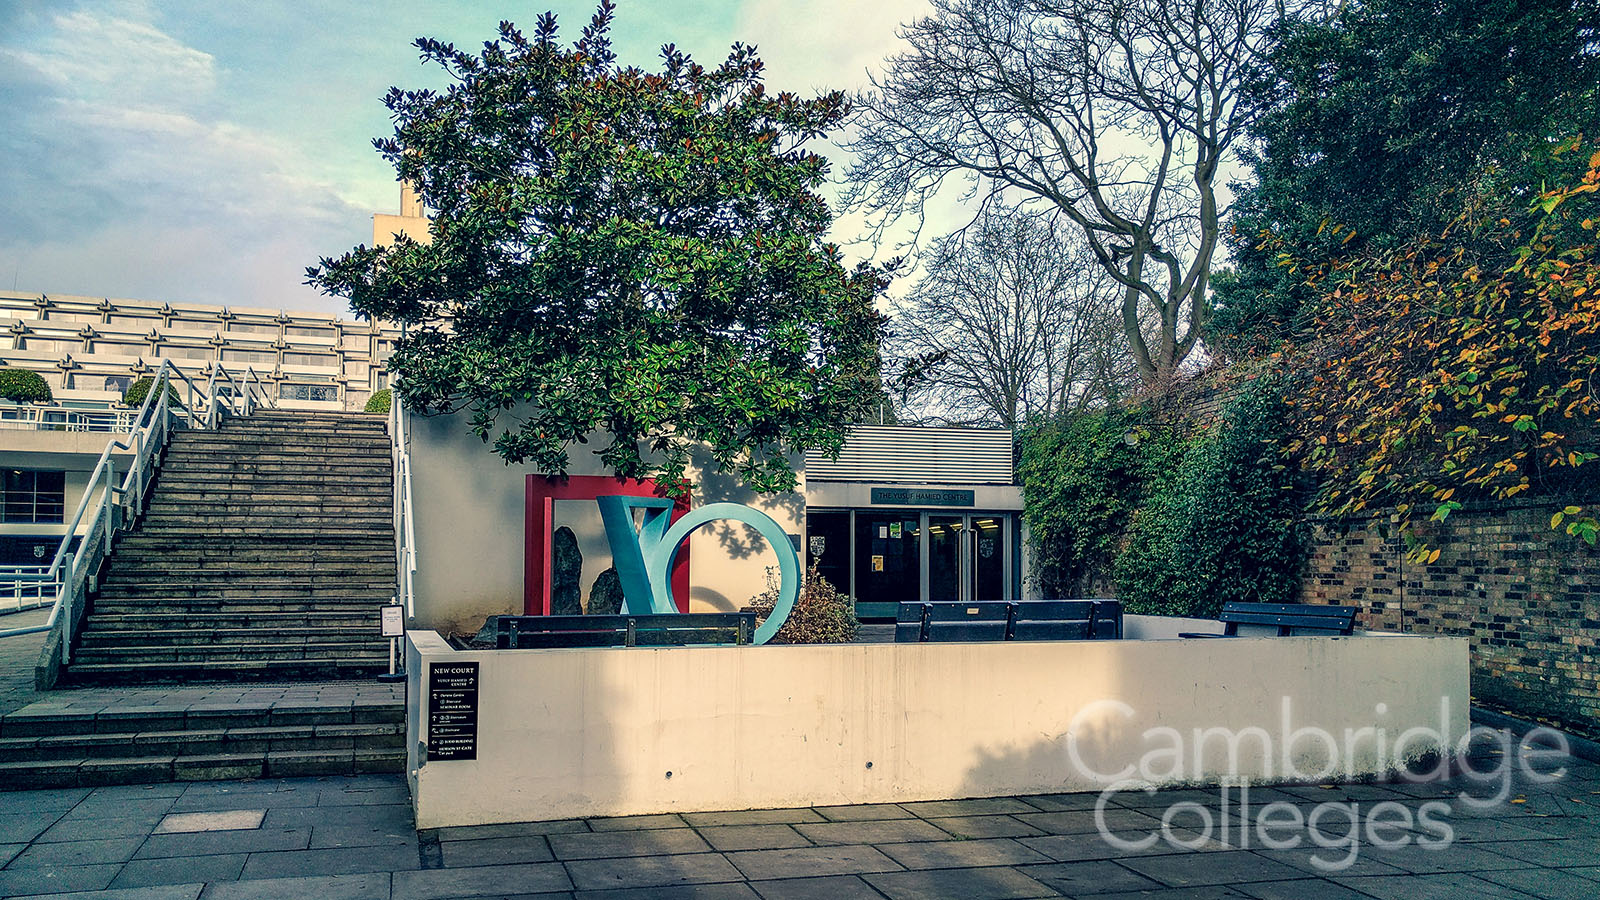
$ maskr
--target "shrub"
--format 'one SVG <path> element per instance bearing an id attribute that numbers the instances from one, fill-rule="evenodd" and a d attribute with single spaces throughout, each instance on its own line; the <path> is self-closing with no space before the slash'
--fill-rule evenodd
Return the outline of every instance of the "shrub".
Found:
<path id="1" fill-rule="evenodd" d="M 789 617 L 770 642 L 787 644 L 846 643 L 855 639 L 858 624 L 851 598 L 842 594 L 823 577 L 816 566 L 812 565 L 806 575 Z M 753 599 L 749 607 L 757 611 L 758 620 L 764 620 L 776 604 L 778 592 L 776 586 L 769 586 L 768 590 Z"/>
<path id="2" fill-rule="evenodd" d="M 1089 596 L 1109 589 L 1108 576 L 1129 520 L 1149 490 L 1180 458 L 1184 442 L 1180 432 L 1170 428 L 1151 428 L 1138 426 L 1139 411 L 1116 408 L 1030 425 L 1019 434 L 1020 454 L 1019 472 L 1038 585 L 1047 597 Z M 1126 440 L 1130 431 L 1138 437 L 1134 446 Z"/>
<path id="3" fill-rule="evenodd" d="M 125 406 L 136 408 L 141 406 L 144 402 L 151 389 L 153 379 L 147 376 L 138 379 L 131 383 L 125 391 L 122 400 Z M 167 393 L 169 405 L 181 406 L 182 402 L 179 393 L 169 380 L 167 384 Z"/>
<path id="4" fill-rule="evenodd" d="M 10 368 L 0 368 L 0 398 L 20 403 L 36 402 L 40 403 L 49 402 L 54 398 L 49 384 L 37 373 L 29 370 Z"/>
<path id="5" fill-rule="evenodd" d="M 1264 376 L 1241 387 L 1225 406 L 1219 426 L 1190 440 L 1172 474 L 1152 487 L 1147 502 L 1131 518 L 1126 542 L 1114 566 L 1118 596 L 1132 613 L 1216 617 L 1225 601 L 1295 603 L 1310 538 L 1302 516 L 1306 494 L 1302 476 L 1286 465 L 1283 447 L 1287 408 L 1280 383 Z"/>
<path id="6" fill-rule="evenodd" d="M 370 396 L 364 407 L 364 413 L 387 415 L 391 412 L 392 394 L 391 389 L 385 388 L 374 393 Z"/>

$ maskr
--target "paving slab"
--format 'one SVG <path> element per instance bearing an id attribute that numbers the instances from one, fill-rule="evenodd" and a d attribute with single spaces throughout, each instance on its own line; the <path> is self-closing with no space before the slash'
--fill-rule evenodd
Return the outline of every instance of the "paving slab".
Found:
<path id="1" fill-rule="evenodd" d="M 391 872 L 421 867 L 417 851 L 409 847 L 355 847 L 351 848 L 287 850 L 251 853 L 240 878 L 271 878 L 301 876 L 357 874 L 375 872 Z"/>
<path id="2" fill-rule="evenodd" d="M 573 884 L 560 863 L 531 864 L 396 872 L 392 876 L 392 900 L 452 900 L 456 898 L 506 896 L 515 892 L 536 893 L 571 890 Z"/>
<path id="3" fill-rule="evenodd" d="M 1122 860 L 1121 864 L 1139 874 L 1169 887 L 1185 887 L 1232 884 L 1254 881 L 1279 881 L 1296 879 L 1302 875 L 1299 870 L 1248 851 L 1223 851 L 1208 853 L 1191 853 Z"/>
<path id="4" fill-rule="evenodd" d="M 902 870 L 901 866 L 875 848 L 868 846 L 832 846 L 828 847 L 758 850 L 727 853 L 726 857 L 750 880 L 779 879 L 814 876 L 869 873 Z"/>
<path id="5" fill-rule="evenodd" d="M 799 809 L 755 810 L 740 811 L 684 813 L 680 816 L 691 826 L 764 825 L 769 824 L 790 824 L 827 821 L 815 810 L 807 808 Z"/>
<path id="6" fill-rule="evenodd" d="M 489 838 L 461 841 L 441 841 L 442 863 L 447 867 L 469 867 L 552 861 L 554 857 L 544 839 L 538 836 L 519 836 L 515 837 Z"/>
<path id="7" fill-rule="evenodd" d="M 25 868 L 0 870 L 0 897 L 13 897 L 29 895 L 101 890 L 107 887 L 121 868 L 121 863 L 82 866 L 55 866 L 43 868 Z"/>
<path id="8" fill-rule="evenodd" d="M 1534 896 L 1464 873 L 1401 877 L 1337 878 L 1337 882 L 1378 900 L 1522 900 Z"/>
<path id="9" fill-rule="evenodd" d="M 928 823 L 957 838 L 1027 837 L 1040 835 L 1044 832 L 1013 817 L 1005 815 L 981 815 L 926 819 Z"/>
<path id="10" fill-rule="evenodd" d="M 741 873 L 720 854 L 701 853 L 678 855 L 660 855 L 630 858 L 624 861 L 605 859 L 593 859 L 568 862 L 566 868 L 575 888 L 580 891 L 593 891 L 622 888 L 653 888 L 694 883 L 725 882 L 739 882 L 743 880 Z"/>
<path id="11" fill-rule="evenodd" d="M 102 891 L 74 892 L 59 894 L 35 895 L 28 897 L 12 898 L 12 900 L 81 900 L 196 900 L 206 886 L 202 883 L 190 883 L 188 884 L 165 885 L 131 888 L 110 889 Z"/>
<path id="12" fill-rule="evenodd" d="M 1051 862 L 1048 857 L 1011 839 L 985 839 L 964 841 L 936 841 L 881 845 L 879 850 L 907 869 L 918 869 L 996 866 Z"/>
<path id="13" fill-rule="evenodd" d="M 681 827 L 649 830 L 556 834 L 546 837 L 556 858 L 563 860 L 578 860 L 625 857 L 632 858 L 664 854 L 680 854 L 707 851 L 712 848 L 692 829 Z"/>
<path id="14" fill-rule="evenodd" d="M 389 900 L 391 891 L 391 875 L 387 873 L 365 873 L 352 875 L 291 877 L 215 883 L 206 888 L 204 900 L 337 900 Z"/>
<path id="15" fill-rule="evenodd" d="M 1014 869 L 1004 868 L 977 868 L 864 875 L 865 880 L 892 900 L 1006 900 L 1057 896 L 1055 891 Z"/>
<path id="16" fill-rule="evenodd" d="M 247 854 L 224 854 L 199 857 L 182 857 L 136 860 L 130 861 L 110 884 L 114 888 L 129 888 L 198 882 L 229 882 L 239 878 L 247 858 Z"/>
<path id="17" fill-rule="evenodd" d="M 745 883 L 709 883 L 658 887 L 589 891 L 581 891 L 568 895 L 557 894 L 521 895 L 507 900 L 551 900 L 562 897 L 570 897 L 574 900 L 759 900 L 758 895 Z"/>
<path id="18" fill-rule="evenodd" d="M 110 839 L 47 843 L 35 843 L 8 863 L 7 871 L 29 868 L 50 868 L 95 865 L 113 863 L 124 863 L 130 859 L 143 842 L 143 838 L 116 838 Z"/>
<path id="19" fill-rule="evenodd" d="M 1301 880 L 1254 883 L 1237 886 L 1237 890 L 1257 900 L 1371 900 L 1368 896 L 1332 881 L 1317 879 L 1303 879 Z"/>
<path id="20" fill-rule="evenodd" d="M 950 834 L 925 821 L 914 819 L 834 822 L 794 825 L 794 830 L 816 844 L 864 844 L 877 845 L 913 841 L 933 841 L 949 839 Z"/>
<path id="21" fill-rule="evenodd" d="M 772 848 L 776 849 L 808 846 L 812 843 L 792 827 L 784 824 L 753 824 L 701 827 L 696 830 L 705 841 L 718 851 L 733 851 Z"/>
<path id="22" fill-rule="evenodd" d="M 882 900 L 883 894 L 872 887 L 858 876 L 823 876 L 819 877 L 774 880 L 755 883 L 753 888 L 763 900 Z"/>
<path id="23" fill-rule="evenodd" d="M 1122 891 L 1159 889 L 1165 887 L 1161 883 L 1138 874 L 1110 859 L 1079 862 L 1021 866 L 1017 870 L 1040 883 L 1066 895 L 1095 894 Z"/>

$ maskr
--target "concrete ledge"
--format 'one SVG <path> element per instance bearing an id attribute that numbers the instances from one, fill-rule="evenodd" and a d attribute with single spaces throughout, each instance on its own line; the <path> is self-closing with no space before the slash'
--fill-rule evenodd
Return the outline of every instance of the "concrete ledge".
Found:
<path id="1" fill-rule="evenodd" d="M 1126 641 L 455 651 L 431 631 L 408 635 L 408 769 L 419 828 L 592 816 L 892 802 L 1097 790 L 1128 777 L 1163 786 L 1210 783 L 1242 774 L 1256 783 L 1382 777 L 1418 758 L 1450 753 L 1468 728 L 1468 643 L 1451 637 L 1239 638 L 1226 641 Z M 481 664 L 476 760 L 426 760 L 429 665 L 465 661 Z M 1334 740 L 1334 771 L 1320 771 L 1328 755 L 1311 730 Z M 1409 729 L 1425 729 L 1398 743 L 1395 738 Z"/>

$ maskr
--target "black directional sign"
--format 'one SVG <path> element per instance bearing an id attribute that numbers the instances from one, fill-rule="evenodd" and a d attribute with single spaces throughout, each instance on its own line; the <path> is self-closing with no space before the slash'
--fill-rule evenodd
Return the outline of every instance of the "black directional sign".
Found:
<path id="1" fill-rule="evenodd" d="M 431 663 L 429 667 L 429 695 L 428 760 L 476 760 L 479 699 L 479 662 L 475 662 Z"/>

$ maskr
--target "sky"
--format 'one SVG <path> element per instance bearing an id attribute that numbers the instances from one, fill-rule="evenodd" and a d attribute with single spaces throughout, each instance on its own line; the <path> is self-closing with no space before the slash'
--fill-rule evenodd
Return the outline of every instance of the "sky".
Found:
<path id="1" fill-rule="evenodd" d="M 507 18 L 528 30 L 545 9 L 557 12 L 565 39 L 575 38 L 594 10 L 592 3 L 383 0 L 67 0 L 0 0 L 0 289 L 345 313 L 346 304 L 303 285 L 305 267 L 371 239 L 373 212 L 398 212 L 399 186 L 370 141 L 393 131 L 381 98 L 389 87 L 440 87 L 441 75 L 422 65 L 410 41 L 424 35 L 472 48 L 495 36 L 498 22 Z M 757 45 L 768 66 L 768 87 L 801 92 L 865 88 L 868 73 L 897 48 L 896 27 L 925 11 L 928 0 L 619 0 L 613 39 L 621 62 L 652 66 L 662 43 L 673 42 L 705 64 L 721 61 L 733 41 Z M 846 218 L 836 225 L 834 238 L 848 242 L 858 224 Z"/>

